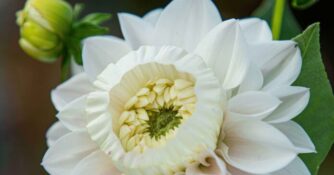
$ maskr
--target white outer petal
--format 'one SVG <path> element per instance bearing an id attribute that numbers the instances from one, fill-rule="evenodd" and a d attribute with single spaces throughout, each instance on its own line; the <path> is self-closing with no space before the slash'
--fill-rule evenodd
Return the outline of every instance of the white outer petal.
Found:
<path id="1" fill-rule="evenodd" d="M 248 42 L 260 42 L 271 41 L 272 39 L 272 35 L 271 30 L 267 22 L 266 21 L 259 18 L 249 18 L 245 19 L 241 19 L 240 22 L 241 27 L 246 38 Z"/>
<path id="2" fill-rule="evenodd" d="M 186 49 L 188 51 L 192 51 L 196 46 L 203 36 L 208 32 L 215 26 L 221 22 L 220 14 L 211 0 L 174 0 L 163 10 L 156 24 L 155 32 L 153 34 L 154 41 L 153 42 L 154 45 L 170 45 L 175 46 Z"/>
<path id="3" fill-rule="evenodd" d="M 261 119 L 267 116 L 271 113 L 278 107 L 281 102 L 279 99 L 272 95 L 268 93 L 260 91 L 248 91 L 235 96 L 231 98 L 228 102 L 228 113 L 227 120 L 249 119 Z"/>
<path id="4" fill-rule="evenodd" d="M 57 140 L 53 146 L 51 146 L 45 154 L 43 159 L 42 164 L 47 171 L 51 174 L 71 175 L 74 167 L 84 158 L 97 149 L 97 145 L 91 140 L 87 132 L 72 132 Z"/>
<path id="5" fill-rule="evenodd" d="M 297 155 L 297 151 L 294 146 L 286 136 L 274 127 L 261 121 L 249 121 L 235 122 L 225 122 L 224 131 L 225 137 L 219 149 L 220 153 L 231 166 L 249 173 L 258 174 L 263 174 L 273 172 L 283 168 L 289 164 Z"/>
<path id="6" fill-rule="evenodd" d="M 83 53 L 82 52 L 84 70 L 92 81 L 94 81 L 95 80 L 97 75 L 102 72 L 103 69 L 109 64 L 117 62 L 120 58 L 126 54 L 131 50 L 129 46 L 122 40 L 116 37 L 110 36 L 93 36 L 95 37 L 90 37 L 84 40 Z"/>
<path id="7" fill-rule="evenodd" d="M 111 159 L 104 153 L 99 150 L 92 153 L 83 159 L 76 165 L 71 174 L 72 175 L 122 175 L 122 173 L 117 170 L 113 165 Z"/>
<path id="8" fill-rule="evenodd" d="M 131 14 L 125 13 L 120 13 L 119 12 L 118 17 L 123 35 L 126 41 L 131 47 L 134 50 L 138 49 L 140 46 L 150 44 L 151 42 L 152 32 L 153 34 L 154 29 L 152 24 L 137 16 Z"/>
<path id="9" fill-rule="evenodd" d="M 298 157 L 296 157 L 291 163 L 281 170 L 268 174 L 269 175 L 311 175 L 311 174 L 306 166 L 302 160 Z"/>
<path id="10" fill-rule="evenodd" d="M 51 98 L 54 105 L 57 110 L 59 111 L 64 108 L 67 104 L 76 99 L 94 90 L 96 90 L 95 89 L 92 83 L 89 79 L 87 75 L 88 74 L 82 73 L 79 74 L 72 77 L 68 80 L 60 85 L 55 89 L 51 92 Z"/>
<path id="11" fill-rule="evenodd" d="M 274 89 L 270 90 L 269 92 L 274 95 L 282 101 L 281 105 L 269 116 L 263 120 L 270 122 L 268 123 L 278 123 L 288 121 L 292 119 L 301 113 L 306 107 L 309 101 L 310 95 L 309 89 L 308 88 L 292 86 L 279 86 Z"/>
<path id="12" fill-rule="evenodd" d="M 74 100 L 66 105 L 57 115 L 57 117 L 66 127 L 67 128 L 73 131 L 86 129 L 86 123 L 87 125 L 86 118 L 86 110 L 85 112 L 86 104 L 86 100 L 87 96 L 81 96 L 81 97 Z"/>
<path id="13" fill-rule="evenodd" d="M 306 166 L 302 160 L 298 157 L 296 157 L 292 162 L 282 169 L 271 173 L 265 174 L 256 174 L 257 175 L 311 175 L 311 174 Z M 231 174 L 232 175 L 256 175 L 254 174 L 244 172 L 233 167 L 229 166 L 228 169 L 228 170 Z"/>
<path id="14" fill-rule="evenodd" d="M 269 90 L 273 88 L 278 86 L 291 85 L 295 81 L 299 74 L 301 69 L 302 60 L 299 48 L 294 41 L 271 41 L 267 42 L 251 43 L 249 46 L 249 56 L 257 65 L 261 70 L 263 74 L 264 78 L 264 82 L 263 89 L 265 90 Z"/>
<path id="15" fill-rule="evenodd" d="M 249 91 L 253 91 L 260 90 L 262 87 L 264 79 L 261 70 L 253 63 L 251 63 L 249 68 L 246 74 L 244 79 L 241 83 L 238 89 L 238 94 Z"/>
<path id="16" fill-rule="evenodd" d="M 143 16 L 143 20 L 144 20 L 150 23 L 151 23 L 154 27 L 159 18 L 163 10 L 164 9 L 158 8 L 153 10 L 152 10 L 147 13 Z"/>
<path id="17" fill-rule="evenodd" d="M 315 150 L 315 146 L 310 138 L 304 130 L 300 125 L 293 121 L 289 121 L 282 123 L 277 123 L 272 125 L 275 126 L 277 128 L 288 137 L 290 141 L 294 144 L 299 153 L 312 153 L 316 152 Z"/>
<path id="18" fill-rule="evenodd" d="M 50 147 L 60 138 L 70 132 L 70 130 L 65 127 L 61 122 L 58 121 L 54 123 L 48 130 L 46 134 L 47 141 L 47 145 Z"/>
<path id="19" fill-rule="evenodd" d="M 249 47 L 250 47 L 249 51 L 250 57 L 257 65 L 260 68 L 264 70 L 268 67 L 265 66 L 267 63 L 269 66 L 270 62 L 276 63 L 274 62 L 276 61 L 280 61 L 285 57 L 287 56 L 289 52 L 291 52 L 295 46 L 295 42 L 291 41 L 269 41 L 265 42 L 262 42 L 250 43 Z M 269 67 L 272 68 L 272 66 Z"/>
<path id="20" fill-rule="evenodd" d="M 247 43 L 243 36 L 238 20 L 232 19 L 223 22 L 210 31 L 198 45 L 195 51 L 195 53 L 201 56 L 205 61 L 214 71 L 216 75 L 221 82 L 224 89 L 230 89 L 238 86 L 243 80 L 246 74 L 249 64 L 249 60 L 247 56 L 248 50 Z"/>

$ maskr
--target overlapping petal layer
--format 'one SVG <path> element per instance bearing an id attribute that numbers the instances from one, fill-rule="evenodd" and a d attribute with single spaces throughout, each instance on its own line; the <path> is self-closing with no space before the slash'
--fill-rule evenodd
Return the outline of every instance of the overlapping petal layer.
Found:
<path id="1" fill-rule="evenodd" d="M 75 76 L 52 91 L 52 100 L 58 112 L 59 121 L 47 133 L 49 148 L 43 160 L 43 165 L 51 175 L 67 174 L 76 175 L 95 174 L 100 175 L 125 173 L 130 175 L 145 174 L 213 174 L 236 175 L 266 174 L 271 175 L 309 175 L 307 168 L 299 158 L 297 154 L 314 152 L 315 148 L 307 133 L 296 123 L 291 120 L 302 112 L 308 103 L 310 94 L 308 88 L 291 86 L 298 76 L 301 68 L 301 54 L 295 43 L 291 41 L 273 41 L 270 29 L 264 21 L 254 18 L 240 20 L 230 19 L 222 22 L 216 7 L 210 0 L 174 0 L 164 9 L 157 9 L 150 12 L 142 18 L 131 14 L 121 13 L 119 17 L 124 40 L 113 37 L 95 37 L 87 39 L 84 44 L 83 54 L 84 72 Z M 176 134 L 162 146 L 151 149 L 141 154 L 125 151 L 118 137 L 119 127 L 116 122 L 127 101 L 150 79 L 167 78 L 173 80 L 180 78 L 195 81 L 195 92 L 197 100 L 195 110 L 191 117 L 177 128 Z"/>

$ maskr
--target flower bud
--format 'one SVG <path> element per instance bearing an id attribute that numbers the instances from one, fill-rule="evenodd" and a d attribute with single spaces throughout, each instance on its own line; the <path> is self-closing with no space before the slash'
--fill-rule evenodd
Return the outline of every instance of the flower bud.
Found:
<path id="1" fill-rule="evenodd" d="M 26 53 L 35 58 L 41 61 L 47 62 L 51 62 L 57 59 L 62 53 L 64 45 L 64 41 L 66 36 L 69 32 L 71 28 L 73 17 L 73 13 L 72 8 L 69 4 L 62 0 L 28 0 L 23 10 L 19 11 L 17 14 L 17 23 L 20 27 L 20 31 L 21 37 L 19 43 L 22 48 Z"/>

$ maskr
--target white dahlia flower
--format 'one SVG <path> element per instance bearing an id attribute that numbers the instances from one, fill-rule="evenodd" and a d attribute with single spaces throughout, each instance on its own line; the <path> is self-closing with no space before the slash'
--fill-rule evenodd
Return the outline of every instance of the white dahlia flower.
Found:
<path id="1" fill-rule="evenodd" d="M 301 68 L 301 52 L 293 41 L 273 41 L 270 30 L 265 22 L 259 19 L 232 20 L 222 21 L 214 4 L 208 0 L 174 0 L 163 10 L 154 10 L 141 18 L 128 14 L 119 14 L 124 40 L 113 37 L 95 37 L 87 39 L 84 44 L 83 54 L 84 72 L 78 74 L 52 91 L 53 103 L 59 112 L 57 116 L 60 121 L 55 123 L 47 133 L 49 149 L 45 154 L 42 164 L 51 175 L 170 175 L 175 174 L 198 175 L 208 174 L 217 175 L 250 175 L 256 174 L 279 175 L 310 175 L 308 169 L 298 157 L 300 153 L 315 152 L 314 145 L 303 129 L 296 123 L 290 120 L 302 112 L 309 100 L 309 89 L 302 87 L 291 86 L 298 76 Z"/>

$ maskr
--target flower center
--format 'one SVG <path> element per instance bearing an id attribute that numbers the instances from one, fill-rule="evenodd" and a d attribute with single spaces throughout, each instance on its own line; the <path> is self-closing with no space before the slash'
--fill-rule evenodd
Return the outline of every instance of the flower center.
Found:
<path id="1" fill-rule="evenodd" d="M 127 102 L 124 106 L 124 110 L 121 114 L 118 120 L 120 127 L 118 135 L 124 149 L 129 152 L 133 150 L 140 153 L 144 152 L 148 148 L 156 147 L 165 143 L 170 138 L 174 136 L 178 128 L 185 120 L 191 116 L 195 108 L 196 98 L 194 91 L 194 83 L 188 80 L 182 79 L 173 80 L 165 79 L 159 79 L 154 81 L 150 81 L 131 98 Z"/>

